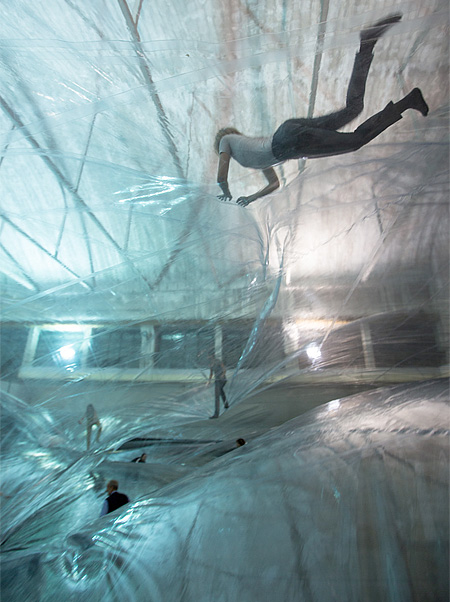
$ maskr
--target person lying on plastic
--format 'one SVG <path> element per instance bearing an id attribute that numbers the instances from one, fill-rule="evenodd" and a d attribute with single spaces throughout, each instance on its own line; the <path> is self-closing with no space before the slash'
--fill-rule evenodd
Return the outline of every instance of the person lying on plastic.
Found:
<path id="1" fill-rule="evenodd" d="M 141 455 L 135 458 L 130 462 L 134 463 L 145 463 L 146 461 L 147 455 L 146 453 L 142 453 Z"/>
<path id="2" fill-rule="evenodd" d="M 361 31 L 360 36 L 360 48 L 355 57 L 353 68 L 347 92 L 345 108 L 322 117 L 289 119 L 280 126 L 272 137 L 247 137 L 234 128 L 222 128 L 216 135 L 214 147 L 219 156 L 217 180 L 223 194 L 217 196 L 222 201 L 232 201 L 228 183 L 229 164 L 231 157 L 244 167 L 261 169 L 269 184 L 251 196 L 237 198 L 237 204 L 245 206 L 259 198 L 268 195 L 279 187 L 279 181 L 276 173 L 272 166 L 291 159 L 324 157 L 353 152 L 365 145 L 402 118 L 402 113 L 408 109 L 418 110 L 425 117 L 428 113 L 428 107 L 420 91 L 417 87 L 397 103 L 390 102 L 382 111 L 369 118 L 352 133 L 345 133 L 336 131 L 354 119 L 363 111 L 365 89 L 370 66 L 373 59 L 373 49 L 378 39 L 393 25 L 401 20 L 402 14 L 394 14 Z"/>

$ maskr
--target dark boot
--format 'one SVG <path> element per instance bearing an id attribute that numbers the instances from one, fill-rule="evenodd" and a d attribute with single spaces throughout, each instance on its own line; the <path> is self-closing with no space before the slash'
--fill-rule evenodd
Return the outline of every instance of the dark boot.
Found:
<path id="1" fill-rule="evenodd" d="M 411 92 L 398 102 L 394 105 L 397 109 L 401 113 L 408 109 L 413 109 L 418 111 L 424 116 L 428 116 L 429 108 L 423 97 L 421 90 L 418 88 L 414 88 Z"/>
<path id="2" fill-rule="evenodd" d="M 376 41 L 392 26 L 403 18 L 401 13 L 396 13 L 380 20 L 359 33 L 361 42 L 360 49 L 362 51 L 372 51 Z"/>

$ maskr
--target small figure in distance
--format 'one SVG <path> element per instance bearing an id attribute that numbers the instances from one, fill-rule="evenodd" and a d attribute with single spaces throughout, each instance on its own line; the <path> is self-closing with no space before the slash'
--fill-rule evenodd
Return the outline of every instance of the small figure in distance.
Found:
<path id="1" fill-rule="evenodd" d="M 236 441 L 236 447 L 240 447 L 246 444 L 246 441 L 242 438 L 238 438 Z"/>
<path id="2" fill-rule="evenodd" d="M 129 499 L 128 496 L 122 493 L 118 492 L 118 481 L 113 479 L 108 482 L 106 489 L 108 496 L 104 501 L 101 511 L 100 516 L 103 516 L 113 511 L 127 503 L 129 503 Z"/>
<path id="3" fill-rule="evenodd" d="M 245 168 L 261 169 L 268 183 L 265 187 L 250 196 L 237 198 L 237 204 L 244 207 L 261 197 L 269 194 L 278 188 L 280 184 L 273 166 L 291 159 L 308 158 L 315 158 L 338 155 L 358 150 L 402 118 L 402 113 L 408 109 L 414 109 L 424 116 L 428 115 L 428 107 L 419 88 L 415 88 L 395 105 L 391 100 L 382 111 L 369 118 L 352 133 L 345 133 L 336 131 L 357 117 L 363 111 L 365 89 L 370 66 L 373 59 L 373 50 L 377 41 L 387 30 L 401 19 L 402 14 L 392 14 L 360 32 L 360 48 L 355 58 L 346 98 L 346 106 L 342 109 L 322 117 L 288 119 L 278 128 L 273 136 L 256 138 L 246 136 L 234 128 L 223 128 L 217 132 L 214 147 L 219 156 L 217 181 L 223 193 L 217 197 L 223 201 L 231 201 L 232 197 L 228 184 L 229 163 L 232 158 Z"/>
<path id="4" fill-rule="evenodd" d="M 93 428 L 94 424 L 97 428 L 96 442 L 100 441 L 99 440 L 102 429 L 101 423 L 94 407 L 92 404 L 88 404 L 84 416 L 78 421 L 80 425 L 86 417 L 86 425 L 87 447 L 88 452 L 90 448 L 92 426 Z"/>
<path id="5" fill-rule="evenodd" d="M 229 407 L 224 390 L 225 385 L 227 381 L 226 376 L 226 368 L 224 364 L 220 359 L 216 358 L 214 354 L 210 354 L 210 373 L 207 385 L 209 385 L 214 374 L 215 384 L 215 413 L 209 418 L 218 418 L 220 411 L 220 398 L 222 398 L 225 410 Z"/>
<path id="6" fill-rule="evenodd" d="M 147 454 L 146 453 L 142 453 L 141 455 L 133 459 L 131 462 L 136 463 L 145 463 L 146 461 Z"/>

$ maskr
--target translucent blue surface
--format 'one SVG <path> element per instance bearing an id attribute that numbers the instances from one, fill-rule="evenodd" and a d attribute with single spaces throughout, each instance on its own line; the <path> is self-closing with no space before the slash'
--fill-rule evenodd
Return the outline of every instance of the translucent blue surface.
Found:
<path id="1" fill-rule="evenodd" d="M 21 487 L 14 491 L 11 477 L 5 481 L 12 495 L 4 505 L 4 537 L 3 594 L 10 599 L 59 600 L 63 597 L 82 600 L 102 600 L 113 595 L 145 601 L 216 599 L 229 600 L 240 593 L 246 600 L 322 600 L 330 595 L 336 599 L 403 599 L 444 600 L 448 589 L 448 392 L 446 380 L 381 389 L 342 400 L 333 401 L 262 436 L 198 468 L 159 464 L 158 454 L 148 449 L 150 464 L 133 464 L 120 455 L 115 467 L 98 453 L 83 455 L 68 452 L 66 447 L 45 447 L 29 443 L 26 452 L 21 452 L 21 435 L 11 451 L 4 450 L 3 467 L 15 469 L 14 479 L 20 478 Z M 111 514 L 95 521 L 95 488 L 109 472 L 121 480 L 133 501 Z M 198 447 L 208 445 L 200 442 L 195 446 L 185 444 L 177 459 L 198 457 Z M 40 433 L 43 425 L 30 420 L 28 434 Z M 168 453 L 162 462 L 171 462 Z"/>
<path id="2" fill-rule="evenodd" d="M 10 601 L 111 600 L 235 602 L 354 600 L 445 600 L 448 593 L 448 352 L 449 346 L 448 7 L 443 2 L 410 0 L 381 8 L 376 3 L 272 1 L 222 4 L 211 0 L 61 2 L 17 0 L 0 9 L 0 203 L 2 596 Z M 401 121 L 356 153 L 314 160 L 294 160 L 275 167 L 282 186 L 244 209 L 233 201 L 265 185 L 261 173 L 233 164 L 228 176 L 233 202 L 220 202 L 213 140 L 219 127 L 233 126 L 251 136 L 270 136 L 288 117 L 320 115 L 342 107 L 361 28 L 396 10 L 404 17 L 377 42 L 367 87 L 364 113 L 346 131 L 419 85 L 431 109 L 427 118 L 408 110 Z M 211 352 L 225 363 L 227 410 L 219 399 L 220 418 L 209 420 L 216 408 L 214 376 L 210 381 Z M 116 478 L 131 503 L 99 519 L 108 480 Z M 101 427 L 90 425 L 78 422 L 93 403 Z M 147 463 L 130 462 L 145 451 Z M 237 450 L 238 437 L 248 442 Z"/>

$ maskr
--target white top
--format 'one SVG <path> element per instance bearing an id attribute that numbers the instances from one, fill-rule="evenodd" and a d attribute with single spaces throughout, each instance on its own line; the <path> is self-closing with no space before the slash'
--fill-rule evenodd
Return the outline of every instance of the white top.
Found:
<path id="1" fill-rule="evenodd" d="M 227 153 L 241 165 L 245 167 L 257 169 L 264 169 L 280 162 L 272 153 L 272 137 L 260 137 L 256 138 L 235 134 L 228 134 L 221 139 L 219 147 L 219 154 L 223 152 Z"/>

